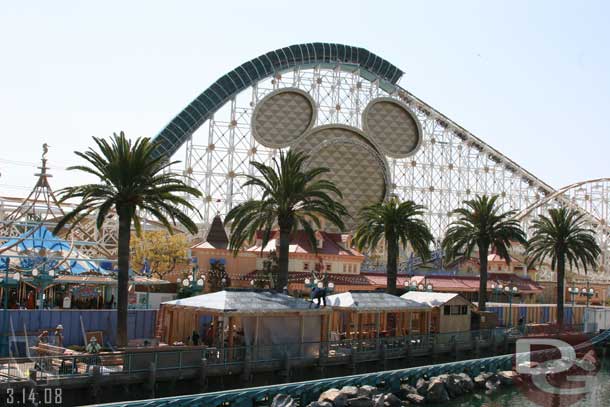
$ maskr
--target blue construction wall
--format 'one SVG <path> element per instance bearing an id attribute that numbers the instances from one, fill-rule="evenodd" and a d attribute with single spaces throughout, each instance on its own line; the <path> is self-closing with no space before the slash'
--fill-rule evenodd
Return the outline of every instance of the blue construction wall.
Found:
<path id="1" fill-rule="evenodd" d="M 521 304 L 512 304 L 512 312 L 509 304 L 488 303 L 487 308 L 488 311 L 495 312 L 498 316 L 498 321 L 500 325 L 504 326 L 508 324 L 508 319 L 510 314 L 512 319 L 511 324 L 515 327 L 518 323 L 519 319 L 523 318 L 524 323 L 534 324 L 551 323 L 556 322 L 557 308 L 555 304 L 539 304 L 535 305 Z M 564 322 L 571 324 L 582 324 L 584 316 L 585 306 L 579 305 L 565 304 L 564 313 Z"/>
<path id="2" fill-rule="evenodd" d="M 26 329 L 28 337 L 34 337 L 44 330 L 48 330 L 51 337 L 50 342 L 52 343 L 54 339 L 52 335 L 56 326 L 60 323 L 64 328 L 64 346 L 77 345 L 83 345 L 83 336 L 81 326 L 81 316 L 85 331 L 102 331 L 104 336 L 104 345 L 115 344 L 117 314 L 117 310 L 1 310 L 0 315 L 0 330 L 7 329 L 9 336 L 12 336 L 11 323 L 18 341 L 23 341 Z M 157 310 L 128 310 L 128 339 L 137 339 L 152 338 L 154 333 Z M 4 319 L 6 315 L 7 320 L 5 325 Z M 34 344 L 31 338 L 29 344 Z"/>

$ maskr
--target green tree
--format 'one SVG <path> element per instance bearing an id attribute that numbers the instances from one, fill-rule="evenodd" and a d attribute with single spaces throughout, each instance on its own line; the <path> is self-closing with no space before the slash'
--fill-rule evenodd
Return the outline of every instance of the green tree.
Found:
<path id="1" fill-rule="evenodd" d="M 566 263 L 572 268 L 577 268 L 581 265 L 586 273 L 588 266 L 595 267 L 601 250 L 594 236 L 594 231 L 585 226 L 584 214 L 575 210 L 562 207 L 557 209 L 550 209 L 547 216 L 543 214 L 533 221 L 531 226 L 532 236 L 528 243 L 526 254 L 530 265 L 541 264 L 545 259 L 550 258 L 552 268 L 557 272 L 557 323 L 562 329 L 564 322 L 564 299 Z"/>
<path id="2" fill-rule="evenodd" d="M 445 255 L 449 261 L 461 256 L 470 257 L 475 246 L 478 250 L 480 269 L 480 280 L 478 302 L 480 311 L 484 311 L 486 306 L 488 271 L 488 256 L 490 249 L 510 264 L 510 248 L 513 242 L 526 245 L 526 237 L 518 222 L 513 219 L 515 211 L 501 212 L 501 208 L 497 203 L 498 195 L 491 196 L 483 195 L 471 200 L 463 201 L 464 207 L 456 209 L 451 213 L 457 215 L 458 219 L 450 224 L 442 244 Z"/>
<path id="3" fill-rule="evenodd" d="M 188 255 L 188 251 L 190 247 L 189 240 L 186 234 L 182 233 L 172 234 L 165 230 L 155 230 L 151 231 L 145 231 L 139 236 L 133 233 L 131 239 L 131 266 L 134 271 L 139 272 L 143 267 L 145 262 L 148 262 L 152 275 L 158 278 L 163 279 L 167 276 L 177 271 L 186 269 L 189 263 Z"/>
<path id="4" fill-rule="evenodd" d="M 198 229 L 194 221 L 179 208 L 186 208 L 196 211 L 184 195 L 201 196 L 200 192 L 184 183 L 181 177 L 169 171 L 170 165 L 178 162 L 171 162 L 155 153 L 156 144 L 148 138 L 139 138 L 133 143 L 122 132 L 109 140 L 93 137 L 99 152 L 91 148 L 85 152 L 74 152 L 88 163 L 68 168 L 95 176 L 99 182 L 65 188 L 59 192 L 62 202 L 72 198 L 81 199 L 75 208 L 59 221 L 53 233 L 58 233 L 65 226 L 72 228 L 85 218 L 91 216 L 96 216 L 96 227 L 100 229 L 113 209 L 118 217 L 118 292 L 117 345 L 127 346 L 127 323 L 128 289 L 131 231 L 132 223 L 137 234 L 141 234 L 141 214 L 154 217 L 171 232 L 172 225 L 181 224 L 191 233 L 196 233 Z"/>
<path id="5" fill-rule="evenodd" d="M 425 207 L 419 205 L 412 201 L 400 202 L 398 198 L 393 197 L 386 201 L 363 208 L 359 214 L 358 225 L 353 240 L 357 248 L 361 251 L 365 248 L 374 249 L 385 238 L 387 255 L 387 293 L 396 294 L 396 287 L 399 247 L 411 246 L 415 253 L 425 259 L 430 255 L 429 247 L 434 238 L 422 217 Z"/>
<path id="6" fill-rule="evenodd" d="M 347 210 L 339 201 L 343 195 L 332 182 L 322 177 L 331 170 L 323 167 L 306 169 L 304 164 L 308 156 L 302 153 L 291 150 L 286 153 L 280 152 L 279 160 L 274 157 L 272 166 L 257 162 L 251 162 L 261 175 L 248 175 L 243 188 L 252 186 L 263 192 L 260 199 L 247 201 L 236 206 L 228 213 L 225 220 L 229 223 L 231 232 L 230 247 L 236 254 L 246 242 L 252 241 L 257 231 L 262 231 L 263 248 L 267 245 L 274 227 L 279 227 L 280 240 L 278 257 L 279 273 L 278 284 L 280 289 L 287 286 L 288 282 L 289 243 L 291 234 L 300 228 L 306 232 L 313 247 L 316 248 L 314 226 L 321 229 L 321 218 L 325 219 L 340 228 L 344 228 L 343 217 L 348 216 Z"/>

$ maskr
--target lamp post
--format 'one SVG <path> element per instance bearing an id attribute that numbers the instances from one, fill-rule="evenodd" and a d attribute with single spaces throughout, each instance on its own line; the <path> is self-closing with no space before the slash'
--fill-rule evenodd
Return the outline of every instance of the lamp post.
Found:
<path id="1" fill-rule="evenodd" d="M 581 293 L 581 295 L 586 297 L 586 306 L 583 321 L 585 332 L 587 328 L 588 316 L 588 310 L 590 302 L 590 299 L 595 295 L 595 291 L 594 289 L 589 287 L 589 282 L 587 282 L 587 288 L 582 288 Z"/>
<path id="2" fill-rule="evenodd" d="M 325 281 L 314 278 L 312 281 L 309 277 L 304 279 L 304 284 L 310 291 L 310 297 L 312 300 L 312 304 L 314 299 L 318 298 L 318 307 L 320 304 L 320 299 L 322 299 L 324 303 L 324 306 L 326 306 L 326 296 L 331 294 L 334 290 L 335 286 L 332 281 L 325 284 Z"/>
<path id="3" fill-rule="evenodd" d="M 512 328 L 512 298 L 517 295 L 519 291 L 517 287 L 513 286 L 511 287 L 507 285 L 508 286 L 504 286 L 504 291 L 507 295 L 509 300 L 509 313 L 508 324 L 508 328 Z"/>
<path id="4" fill-rule="evenodd" d="M 503 292 L 504 288 L 503 284 L 499 283 L 500 284 L 492 283 L 491 285 L 492 291 L 495 297 L 495 302 L 498 302 L 499 294 Z"/>
<path id="5" fill-rule="evenodd" d="M 304 284 L 308 289 L 312 290 L 318 286 L 319 280 L 316 278 L 313 279 L 313 280 L 309 278 L 305 278 L 304 280 Z"/>
<path id="6" fill-rule="evenodd" d="M 41 271 L 37 268 L 32 269 L 33 284 L 35 285 L 38 292 L 38 298 L 39 308 L 43 309 L 44 304 L 43 303 L 44 291 L 47 287 L 51 285 L 56 276 L 56 273 L 54 269 L 46 270 L 44 263 L 43 263 Z"/>
<path id="7" fill-rule="evenodd" d="M 577 287 L 573 286 L 568 288 L 568 293 L 570 294 L 571 298 L 571 305 L 570 321 L 570 325 L 573 325 L 574 316 L 575 298 L 578 294 L 579 296 L 580 291 Z"/>
<path id="8" fill-rule="evenodd" d="M 403 285 L 404 285 L 406 291 L 417 291 L 424 292 L 422 291 L 429 292 L 433 292 L 433 285 L 429 283 L 425 285 L 421 283 L 419 284 L 412 280 L 413 281 L 405 281 Z"/>
<path id="9" fill-rule="evenodd" d="M 404 286 L 406 291 L 417 291 L 417 285 L 416 281 L 412 280 L 410 281 L 406 281 L 404 282 Z"/>
<path id="10" fill-rule="evenodd" d="M 205 276 L 198 276 L 199 272 L 199 268 L 195 264 L 190 275 L 183 279 L 177 279 L 177 283 L 182 286 L 182 290 L 187 293 L 190 298 L 191 294 L 202 292 L 204 289 L 206 280 Z M 223 278 L 223 284 L 227 281 Z"/>
<path id="11" fill-rule="evenodd" d="M 316 278 L 315 277 L 312 281 L 310 278 L 305 278 L 304 281 L 304 285 L 311 290 L 313 290 L 316 288 L 325 290 L 325 295 L 327 295 L 333 292 L 335 287 L 334 283 L 333 282 L 329 282 L 325 285 L 323 281 Z"/>

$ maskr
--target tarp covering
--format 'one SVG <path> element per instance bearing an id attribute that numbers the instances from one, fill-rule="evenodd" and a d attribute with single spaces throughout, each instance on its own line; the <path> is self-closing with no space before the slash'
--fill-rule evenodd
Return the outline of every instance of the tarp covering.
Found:
<path id="1" fill-rule="evenodd" d="M 425 292 L 415 291 L 411 291 L 402 295 L 401 298 L 412 301 L 432 307 L 435 307 L 443 305 L 460 294 L 454 293 Z"/>
<path id="2" fill-rule="evenodd" d="M 291 356 L 304 355 L 313 357 L 318 354 L 321 335 L 322 319 L 330 312 L 330 308 L 313 308 L 309 302 L 280 293 L 259 290 L 227 289 L 222 291 L 161 303 L 161 326 L 173 327 L 166 340 L 174 340 L 176 330 L 191 332 L 191 316 L 206 314 L 215 316 L 223 326 L 227 327 L 231 317 L 235 317 L 243 330 L 244 345 L 252 345 L 258 343 L 257 358 L 282 358 L 286 355 Z M 258 318 L 258 336 L 255 330 Z"/>
<path id="3" fill-rule="evenodd" d="M 259 317 L 259 325 L 258 346 L 259 358 L 264 356 L 259 352 L 264 352 L 273 358 L 280 357 L 285 353 L 291 356 L 296 356 L 300 354 L 301 347 L 306 356 L 313 357 L 317 357 L 319 350 L 319 346 L 321 327 L 321 319 L 319 315 L 303 316 L 304 331 L 303 329 L 303 342 L 305 345 L 300 345 L 301 338 L 300 319 L 294 316 L 288 317 Z M 256 317 L 245 317 L 241 319 L 244 335 L 244 341 L 246 345 L 253 345 L 254 343 L 256 324 Z M 285 345 L 275 347 L 270 345 Z"/>
<path id="4" fill-rule="evenodd" d="M 15 265 L 19 268 L 29 270 L 36 267 L 37 264 L 44 262 L 47 268 L 53 268 L 65 258 L 72 258 L 75 260 L 69 260 L 58 266 L 57 270 L 67 271 L 73 274 L 78 274 L 98 269 L 97 265 L 87 259 L 87 257 L 82 255 L 65 240 L 57 237 L 50 232 L 46 227 L 40 226 L 32 233 L 29 231 L 4 243 L 1 247 L 15 246 L 0 255 L 0 270 L 5 270 L 9 262 L 6 260 L 10 257 L 10 263 Z M 48 261 L 41 258 L 36 258 L 38 252 L 43 248 L 47 251 Z"/>
<path id="5" fill-rule="evenodd" d="M 406 299 L 382 292 L 361 292 L 353 291 L 332 295 L 327 297 L 327 304 L 333 307 L 349 308 L 355 311 L 370 311 L 381 310 L 406 311 L 411 310 L 424 311 L 430 308 L 429 306 L 412 300 Z"/>
<path id="6" fill-rule="evenodd" d="M 318 310 L 310 309 L 310 303 L 301 299 L 295 298 L 285 294 L 265 291 L 245 290 L 224 290 L 217 292 L 181 299 L 165 302 L 162 304 L 170 306 L 180 306 L 198 308 L 224 313 L 228 312 L 251 313 L 262 314 L 272 312 L 304 311 L 307 310 L 314 312 Z"/>

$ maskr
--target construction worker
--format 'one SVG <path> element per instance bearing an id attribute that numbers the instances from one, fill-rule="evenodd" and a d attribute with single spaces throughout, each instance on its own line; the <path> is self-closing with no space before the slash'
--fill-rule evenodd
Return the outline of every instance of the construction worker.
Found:
<path id="1" fill-rule="evenodd" d="M 60 324 L 59 323 L 55 329 L 55 334 L 54 332 L 55 338 L 55 345 L 59 347 L 63 347 L 63 326 Z"/>
<path id="2" fill-rule="evenodd" d="M 42 343 L 48 343 L 48 338 L 49 332 L 45 330 L 38 336 L 38 338 L 37 339 L 39 344 Z"/>
<path id="3" fill-rule="evenodd" d="M 88 357 L 87 368 L 86 372 L 89 372 L 90 366 L 99 364 L 99 356 L 97 356 L 101 349 L 101 345 L 97 341 L 96 337 L 94 336 L 90 338 L 89 342 L 86 347 L 86 352 L 95 356 Z"/>

